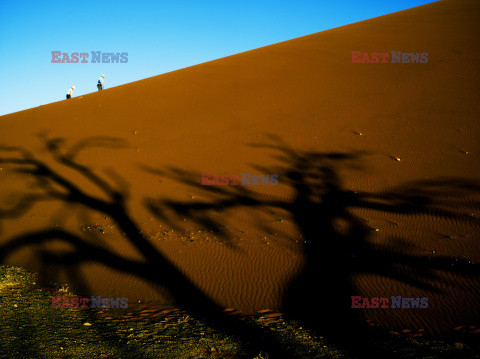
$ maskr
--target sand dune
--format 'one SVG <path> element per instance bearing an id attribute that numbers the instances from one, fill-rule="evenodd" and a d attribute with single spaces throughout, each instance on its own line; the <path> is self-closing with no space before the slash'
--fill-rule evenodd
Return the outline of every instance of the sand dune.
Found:
<path id="1" fill-rule="evenodd" d="M 478 1 L 446 0 L 291 40 L 106 90 L 0 117 L 0 251 L 2 263 L 21 265 L 41 273 L 46 280 L 64 283 L 83 295 L 119 296 L 156 305 L 187 304 L 192 293 L 221 307 L 233 307 L 248 314 L 267 307 L 301 316 L 308 315 L 331 326 L 351 316 L 369 319 L 386 329 L 421 329 L 434 334 L 450 334 L 459 325 L 479 325 L 480 196 L 479 51 L 478 23 L 480 8 Z M 428 309 L 350 309 L 350 296 L 371 297 L 428 297 Z M 278 175 L 278 185 L 201 186 L 202 173 Z M 428 53 L 428 63 L 352 63 L 352 51 Z"/>

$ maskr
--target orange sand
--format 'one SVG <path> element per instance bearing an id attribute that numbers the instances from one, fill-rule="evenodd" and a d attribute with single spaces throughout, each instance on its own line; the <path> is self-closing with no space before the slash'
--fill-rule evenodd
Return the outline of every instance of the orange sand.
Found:
<path id="1" fill-rule="evenodd" d="M 71 289 L 83 295 L 117 296 L 165 306 L 177 302 L 182 289 L 171 295 L 172 286 L 190 286 L 221 307 L 233 307 L 247 314 L 269 307 L 289 313 L 309 313 L 320 319 L 348 312 L 348 295 L 371 297 L 429 297 L 428 309 L 357 309 L 353 314 L 389 329 L 420 328 L 432 334 L 450 334 L 459 325 L 479 325 L 480 196 L 479 47 L 478 25 L 480 2 L 445 0 L 273 45 L 95 93 L 0 117 L 0 218 L 0 262 L 22 266 L 40 272 L 45 281 L 68 283 Z M 351 64 L 351 51 L 374 52 L 428 52 L 428 64 Z M 279 174 L 279 185 L 250 186 L 201 186 L 201 173 L 218 174 Z M 175 275 L 162 270 L 172 264 L 179 270 Z"/>

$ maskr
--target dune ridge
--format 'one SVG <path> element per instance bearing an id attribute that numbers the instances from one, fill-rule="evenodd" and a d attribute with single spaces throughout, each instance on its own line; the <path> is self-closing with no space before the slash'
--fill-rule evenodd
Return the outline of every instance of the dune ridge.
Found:
<path id="1" fill-rule="evenodd" d="M 368 319 L 387 329 L 421 328 L 432 334 L 449 334 L 460 325 L 479 325 L 478 284 L 480 252 L 479 209 L 480 175 L 478 60 L 480 46 L 477 25 L 480 9 L 477 1 L 446 0 L 321 32 L 94 93 L 0 117 L 0 256 L 2 263 L 20 265 L 40 273 L 44 279 L 66 283 L 83 295 L 129 297 L 131 301 L 170 305 L 174 300 L 160 273 L 134 272 L 149 260 L 138 246 L 143 240 L 202 293 L 220 307 L 232 307 L 248 314 L 266 308 L 324 320 L 329 326 L 351 316 Z M 349 295 L 429 297 L 428 310 L 349 310 Z M 279 174 L 279 185 L 240 186 L 201 186 L 201 173 L 218 174 Z M 352 64 L 351 52 L 428 52 L 428 64 Z M 138 238 L 124 235 L 123 221 L 129 219 L 141 232 Z M 117 256 L 132 262 L 131 269 L 112 268 L 112 263 L 122 263 Z M 83 242 L 93 246 L 78 254 Z M 320 296 L 312 294 L 316 286 L 322 289 Z M 105 255 L 94 256 L 97 245 Z"/>

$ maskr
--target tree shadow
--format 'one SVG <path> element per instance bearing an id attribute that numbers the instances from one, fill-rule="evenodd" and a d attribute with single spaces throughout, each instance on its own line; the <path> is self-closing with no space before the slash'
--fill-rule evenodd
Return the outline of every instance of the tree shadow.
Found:
<path id="1" fill-rule="evenodd" d="M 299 319 L 326 336 L 329 340 L 357 356 L 372 357 L 372 353 L 385 357 L 396 357 L 389 348 L 373 347 L 369 339 L 372 331 L 351 308 L 351 297 L 358 293 L 352 282 L 352 276 L 361 273 L 372 273 L 434 292 L 436 288 L 432 283 L 438 279 L 437 271 L 454 272 L 460 276 L 477 277 L 480 272 L 479 265 L 444 256 L 418 256 L 407 253 L 399 253 L 388 247 L 371 246 L 369 240 L 372 230 L 366 221 L 352 213 L 351 209 L 368 209 L 388 213 L 433 215 L 446 219 L 478 224 L 478 219 L 455 210 L 455 197 L 480 193 L 479 183 L 460 179 L 440 179 L 410 183 L 383 193 L 355 192 L 345 189 L 339 172 L 342 167 L 358 168 L 362 153 L 323 153 L 293 150 L 277 138 L 276 143 L 255 145 L 273 150 L 280 166 L 269 168 L 256 167 L 261 173 L 279 173 L 279 182 L 293 191 L 293 200 L 271 195 L 262 195 L 243 186 L 201 186 L 200 174 L 176 168 L 157 170 L 143 165 L 144 170 L 157 175 L 166 174 L 178 182 L 206 193 L 207 200 L 186 201 L 146 198 L 143 204 L 162 222 L 178 225 L 178 217 L 187 217 L 195 223 L 214 230 L 226 239 L 226 244 L 234 246 L 231 236 L 214 218 L 213 213 L 238 208 L 268 208 L 287 212 L 301 231 L 304 243 L 305 266 L 284 295 L 284 313 L 292 318 Z M 111 170 L 109 182 L 78 161 L 80 152 L 91 147 L 120 148 L 127 145 L 116 138 L 96 137 L 81 141 L 68 148 L 65 139 L 43 137 L 45 147 L 53 162 L 42 161 L 24 148 L 0 146 L 0 163 L 31 182 L 28 190 L 6 209 L 0 209 L 0 222 L 21 217 L 41 201 L 55 201 L 68 206 L 78 206 L 88 211 L 99 212 L 110 218 L 118 225 L 125 237 L 141 255 L 141 260 L 133 260 L 114 253 L 94 237 L 83 236 L 61 228 L 48 228 L 24 233 L 1 243 L 0 261 L 24 247 L 44 244 L 56 240 L 68 243 L 74 250 L 59 254 L 43 249 L 38 252 L 40 265 L 62 267 L 73 282 L 77 273 L 73 268 L 85 262 L 98 262 L 112 269 L 139 277 L 149 282 L 159 291 L 167 290 L 173 302 L 196 317 L 227 334 L 238 338 L 244 343 L 244 351 L 252 357 L 260 352 L 268 352 L 271 357 L 294 357 L 294 353 L 271 333 L 229 315 L 191 281 L 156 248 L 133 219 L 128 208 L 129 184 Z M 464 201 L 464 206 L 476 208 L 480 203 L 475 200 Z M 76 181 L 69 179 L 67 172 L 76 174 Z M 338 221 L 343 222 L 343 230 L 338 229 Z M 268 229 L 267 225 L 257 222 L 258 226 Z"/>
<path id="2" fill-rule="evenodd" d="M 366 209 L 392 214 L 432 215 L 445 220 L 454 220 L 479 226 L 478 218 L 457 210 L 455 202 L 464 197 L 463 206 L 467 208 L 479 208 L 479 199 L 468 200 L 467 195 L 473 194 L 476 199 L 480 193 L 479 182 L 455 178 L 411 182 L 382 193 L 349 191 L 345 188 L 339 173 L 342 167 L 358 168 L 362 153 L 324 153 L 294 150 L 276 137 L 274 144 L 254 144 L 255 147 L 274 150 L 274 156 L 282 165 L 270 168 L 255 167 L 262 174 L 279 174 L 279 182 L 293 190 L 293 200 L 286 200 L 270 195 L 262 195 L 243 186 L 201 186 L 201 174 L 173 168 L 161 173 L 200 192 L 206 193 L 207 199 L 195 201 L 177 201 L 165 199 L 148 199 L 145 204 L 158 219 L 172 223 L 178 223 L 178 218 L 188 218 L 201 226 L 220 227 L 212 218 L 215 212 L 238 208 L 243 208 L 247 214 L 249 208 L 273 208 L 288 212 L 300 229 L 304 242 L 303 250 L 306 263 L 300 274 L 290 285 L 284 296 L 284 312 L 291 318 L 300 319 L 309 326 L 318 330 L 330 340 L 353 355 L 361 357 L 396 357 L 392 349 L 372 343 L 371 335 L 380 331 L 369 326 L 359 317 L 359 311 L 351 308 L 351 296 L 359 295 L 351 279 L 356 274 L 374 274 L 432 292 L 438 291 L 439 271 L 476 279 L 480 273 L 480 266 L 467 261 L 440 255 L 418 255 L 398 252 L 400 238 L 395 239 L 397 249 L 386 246 L 372 245 L 369 239 L 373 230 L 364 219 L 352 213 L 352 209 Z M 222 233 L 227 241 L 232 240 L 230 233 Z M 150 167 L 149 172 L 156 173 Z M 342 229 L 337 225 L 342 222 Z"/>
<path id="3" fill-rule="evenodd" d="M 133 275 L 149 282 L 154 289 L 162 293 L 166 290 L 174 304 L 189 312 L 191 316 L 206 322 L 210 326 L 239 339 L 243 346 L 242 350 L 249 358 L 266 351 L 271 357 L 294 357 L 294 353 L 273 334 L 262 329 L 259 325 L 248 323 L 236 317 L 224 313 L 223 309 L 207 296 L 152 244 L 129 213 L 128 205 L 129 191 L 127 182 L 111 171 L 109 182 L 77 160 L 81 151 L 94 147 L 113 148 L 121 148 L 127 145 L 119 139 L 107 137 L 88 138 L 69 147 L 63 138 L 50 138 L 43 134 L 40 139 L 44 142 L 47 152 L 53 160 L 53 165 L 38 158 L 25 148 L 4 146 L 0 146 L 0 164 L 30 181 L 28 190 L 20 196 L 15 196 L 16 203 L 0 210 L 0 222 L 21 217 L 37 204 L 47 201 L 55 201 L 71 207 L 78 206 L 85 210 L 103 214 L 114 221 L 123 235 L 141 255 L 141 259 L 135 260 L 114 253 L 93 237 L 72 232 L 64 228 L 45 228 L 41 230 L 28 231 L 3 241 L 0 247 L 0 261 L 26 247 L 40 246 L 37 259 L 41 266 L 39 275 L 45 279 L 52 272 L 45 270 L 52 266 L 63 269 L 70 281 L 76 281 L 77 272 L 73 269 L 86 262 L 96 262 L 117 271 Z M 68 252 L 58 253 L 42 248 L 43 244 L 60 241 L 69 245 L 72 249 Z M 67 173 L 73 174 L 75 180 L 69 178 Z M 89 291 L 85 286 L 82 290 Z"/>

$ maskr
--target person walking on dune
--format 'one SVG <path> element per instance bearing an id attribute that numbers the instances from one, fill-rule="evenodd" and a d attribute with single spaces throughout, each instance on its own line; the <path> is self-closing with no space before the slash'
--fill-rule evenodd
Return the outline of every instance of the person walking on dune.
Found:
<path id="1" fill-rule="evenodd" d="M 66 99 L 70 99 L 72 94 L 73 90 L 75 90 L 75 86 L 72 86 L 68 91 L 66 95 Z"/>
<path id="2" fill-rule="evenodd" d="M 103 80 L 105 76 L 105 75 L 102 74 L 100 78 L 98 80 L 97 87 L 99 91 L 102 90 L 103 90 L 104 86 Z"/>

